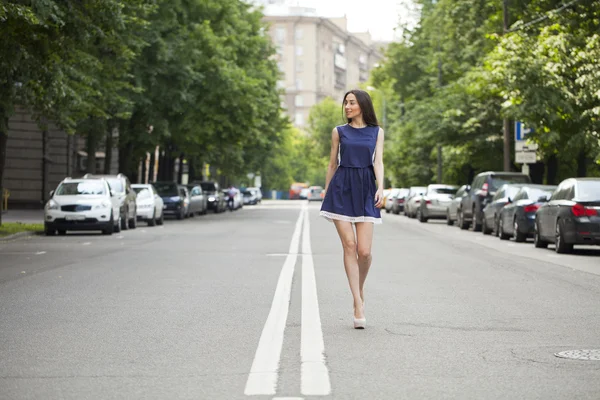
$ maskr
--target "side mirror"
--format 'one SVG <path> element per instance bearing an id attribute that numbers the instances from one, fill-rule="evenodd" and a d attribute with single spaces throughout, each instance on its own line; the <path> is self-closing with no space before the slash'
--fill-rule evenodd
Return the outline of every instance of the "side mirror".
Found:
<path id="1" fill-rule="evenodd" d="M 471 190 L 471 186 L 469 185 L 467 185 L 465 189 L 465 192 L 470 192 Z"/>
<path id="2" fill-rule="evenodd" d="M 50 198 L 53 197 L 55 191 L 53 190 L 52 189 L 49 193 Z"/>
<path id="3" fill-rule="evenodd" d="M 537 200 L 537 202 L 548 202 L 549 200 L 549 199 L 547 195 L 544 195 L 540 196 Z"/>
<path id="4" fill-rule="evenodd" d="M 507 203 L 512 203 L 512 200 L 509 196 L 507 199 Z"/>
<path id="5" fill-rule="evenodd" d="M 111 197 L 115 197 L 116 195 L 114 191 L 112 190 L 110 190 L 110 193 Z"/>

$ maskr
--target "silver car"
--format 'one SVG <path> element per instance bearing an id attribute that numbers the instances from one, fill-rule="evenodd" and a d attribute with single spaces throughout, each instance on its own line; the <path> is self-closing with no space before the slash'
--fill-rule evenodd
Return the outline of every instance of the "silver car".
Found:
<path id="1" fill-rule="evenodd" d="M 458 190 L 446 208 L 446 224 L 452 226 L 457 219 L 458 213 L 458 209 L 464 196 L 468 195 L 468 190 L 469 185 L 462 185 Z"/>
<path id="2" fill-rule="evenodd" d="M 420 186 L 414 186 L 409 188 L 409 191 L 406 197 L 404 209 L 404 214 L 413 219 L 416 215 L 417 208 L 420 206 L 421 197 L 425 192 L 427 188 Z"/>
<path id="3" fill-rule="evenodd" d="M 441 184 L 430 184 L 428 187 L 420 202 L 417 212 L 417 219 L 421 222 L 425 223 L 430 219 L 442 219 L 446 218 L 446 212 L 447 208 L 451 202 L 453 197 L 457 192 L 458 188 L 457 186 Z"/>

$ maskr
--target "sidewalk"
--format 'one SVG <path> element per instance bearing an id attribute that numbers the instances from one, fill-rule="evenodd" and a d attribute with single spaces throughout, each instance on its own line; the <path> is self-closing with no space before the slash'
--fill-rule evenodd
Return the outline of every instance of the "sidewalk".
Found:
<path id="1" fill-rule="evenodd" d="M 44 210 L 10 210 L 2 213 L 2 222 L 12 222 L 33 223 L 37 223 L 44 224 Z"/>

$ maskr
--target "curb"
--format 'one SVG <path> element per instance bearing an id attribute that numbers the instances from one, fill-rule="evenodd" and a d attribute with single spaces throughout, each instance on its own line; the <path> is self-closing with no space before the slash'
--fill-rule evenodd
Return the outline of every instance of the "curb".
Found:
<path id="1" fill-rule="evenodd" d="M 27 237 L 41 234 L 41 233 L 33 231 L 22 231 L 24 232 L 19 232 L 8 236 L 2 237 L 0 237 L 0 243 L 5 242 L 11 241 L 22 237 Z"/>

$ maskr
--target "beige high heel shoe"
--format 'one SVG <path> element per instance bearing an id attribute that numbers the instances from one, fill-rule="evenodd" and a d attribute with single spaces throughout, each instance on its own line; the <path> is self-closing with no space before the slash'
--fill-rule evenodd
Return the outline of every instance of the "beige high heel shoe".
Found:
<path id="1" fill-rule="evenodd" d="M 366 325 L 366 318 L 353 318 L 354 325 L 354 329 L 365 329 Z"/>

